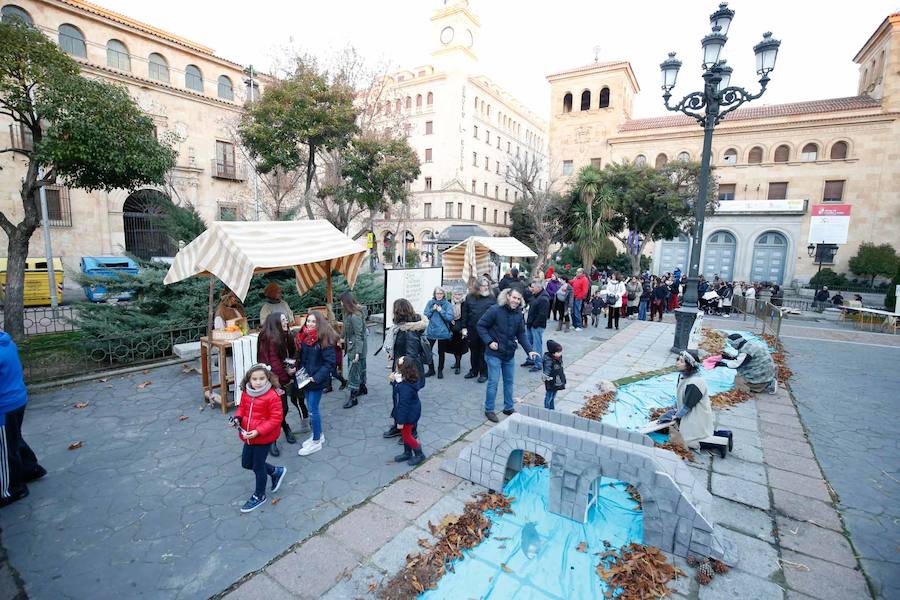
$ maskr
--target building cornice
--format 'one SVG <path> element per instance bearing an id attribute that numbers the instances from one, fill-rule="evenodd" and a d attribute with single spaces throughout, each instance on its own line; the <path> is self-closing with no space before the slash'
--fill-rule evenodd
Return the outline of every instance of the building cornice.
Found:
<path id="1" fill-rule="evenodd" d="M 640 87 L 629 61 L 597 62 L 548 75 L 546 78 L 548 82 L 552 83 L 581 77 L 587 74 L 602 73 L 621 71 L 625 72 L 636 93 L 640 91 Z"/>
<path id="2" fill-rule="evenodd" d="M 881 41 L 881 39 L 889 33 L 891 29 L 900 27 L 900 12 L 896 12 L 885 18 L 876 30 L 857 53 L 854 57 L 853 61 L 858 64 L 862 61 L 862 57 L 866 55 L 869 51 Z"/>
<path id="3" fill-rule="evenodd" d="M 463 14 L 477 26 L 480 27 L 480 21 L 468 8 L 468 3 L 463 4 L 457 4 L 448 6 L 435 12 L 430 21 L 437 21 L 458 14 Z"/>
<path id="4" fill-rule="evenodd" d="M 541 132 L 546 134 L 548 127 L 546 121 L 526 107 L 509 93 L 485 75 L 470 75 L 467 79 L 472 84 L 486 92 L 494 95 L 500 101 L 506 103 L 509 108 L 519 113 L 519 116 L 530 121 L 532 125 L 534 125 L 539 128 Z"/>

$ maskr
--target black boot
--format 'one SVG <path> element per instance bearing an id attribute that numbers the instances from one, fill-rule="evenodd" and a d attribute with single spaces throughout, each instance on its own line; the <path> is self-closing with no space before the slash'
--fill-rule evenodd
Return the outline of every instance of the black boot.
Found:
<path id="1" fill-rule="evenodd" d="M 440 368 L 437 372 L 437 378 L 439 379 L 443 379 L 443 370 L 441 369 Z"/>
<path id="2" fill-rule="evenodd" d="M 415 466 L 419 464 L 424 461 L 426 457 L 420 447 L 413 450 L 413 457 L 407 461 L 410 466 Z"/>
<path id="3" fill-rule="evenodd" d="M 411 460 L 413 456 L 412 450 L 408 444 L 404 444 L 404 453 L 398 455 L 394 457 L 394 462 L 402 462 Z"/>
<path id="4" fill-rule="evenodd" d="M 269 450 L 269 454 L 274 457 L 276 457 L 280 456 L 280 451 L 277 445 L 277 439 L 276 441 L 272 443 Z"/>
<path id="5" fill-rule="evenodd" d="M 466 379 L 472 379 L 478 377 L 478 373 L 473 371 L 469 371 L 464 377 Z"/>
<path id="6" fill-rule="evenodd" d="M 430 377 L 435 375 L 435 371 L 433 363 L 428 365 L 428 370 L 425 374 L 425 378 Z"/>
<path id="7" fill-rule="evenodd" d="M 367 395 L 368 391 L 366 386 L 365 383 L 361 383 L 358 392 L 358 394 L 356 395 L 360 396 Z"/>
<path id="8" fill-rule="evenodd" d="M 389 439 L 390 438 L 396 437 L 401 435 L 401 432 L 394 423 L 388 430 L 383 433 L 383 438 Z"/>
<path id="9" fill-rule="evenodd" d="M 297 440 L 296 439 L 289 424 L 285 420 L 282 424 L 282 429 L 284 432 L 287 443 L 291 444 L 295 444 Z"/>
<path id="10" fill-rule="evenodd" d="M 356 391 L 351 391 L 350 395 L 347 401 L 344 403 L 343 408 L 346 409 L 352 408 L 358 404 L 358 398 L 357 400 L 358 392 Z"/>
<path id="11" fill-rule="evenodd" d="M 348 382 L 346 378 L 339 374 L 337 374 L 337 378 L 339 382 L 340 380 L 341 386 L 340 384 L 339 390 L 343 390 L 347 388 Z"/>

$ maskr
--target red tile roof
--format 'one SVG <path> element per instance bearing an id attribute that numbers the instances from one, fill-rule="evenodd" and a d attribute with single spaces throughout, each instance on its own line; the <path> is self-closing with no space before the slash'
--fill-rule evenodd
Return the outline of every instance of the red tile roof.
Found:
<path id="1" fill-rule="evenodd" d="M 826 99 L 765 106 L 758 106 L 739 109 L 726 116 L 724 120 L 730 122 L 734 121 L 769 118 L 776 118 L 812 114 L 875 108 L 880 107 L 880 102 L 867 96 Z M 667 116 L 628 120 L 618 130 L 622 132 L 661 128 L 680 127 L 696 124 L 696 120 L 681 114 L 673 116 Z"/>

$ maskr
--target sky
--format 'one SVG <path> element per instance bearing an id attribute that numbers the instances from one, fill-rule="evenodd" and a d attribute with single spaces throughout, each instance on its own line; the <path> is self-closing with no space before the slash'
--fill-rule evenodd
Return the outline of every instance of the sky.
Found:
<path id="1" fill-rule="evenodd" d="M 549 114 L 548 74 L 591 63 L 599 46 L 599 60 L 630 60 L 641 90 L 636 99 L 632 116 L 636 118 L 665 114 L 659 90 L 659 63 L 673 50 L 684 63 L 674 93 L 678 97 L 701 88 L 700 39 L 710 31 L 708 17 L 717 8 L 718 2 L 647 0 L 615 3 L 604 0 L 470 0 L 470 7 L 482 24 L 475 48 L 480 70 L 546 121 Z M 411 68 L 429 63 L 430 53 L 438 43 L 429 18 L 444 0 L 331 0 L 327 1 L 217 0 L 92 0 L 98 4 L 214 49 L 218 55 L 242 64 L 265 69 L 277 59 L 278 49 L 290 45 L 324 58 L 351 44 L 374 62 L 386 62 L 397 68 Z M 854 2 L 802 2 L 798 0 L 734 0 L 728 4 L 736 12 L 723 55 L 734 69 L 732 84 L 757 91 L 753 47 L 767 30 L 782 42 L 777 64 L 765 96 L 756 105 L 856 95 L 858 69 L 852 58 L 887 15 L 900 9 L 900 0 L 858 0 Z"/>

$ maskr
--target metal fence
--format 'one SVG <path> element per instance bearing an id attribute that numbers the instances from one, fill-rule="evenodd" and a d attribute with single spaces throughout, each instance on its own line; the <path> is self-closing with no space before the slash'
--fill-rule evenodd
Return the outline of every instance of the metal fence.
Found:
<path id="1" fill-rule="evenodd" d="M 762 327 L 762 334 L 769 333 L 779 339 L 782 322 L 784 317 L 784 308 L 774 305 L 768 301 L 756 299 L 749 301 L 740 295 L 733 298 L 733 310 L 741 314 L 744 321 L 752 317 L 754 321 L 754 327 L 761 323 Z"/>
<path id="2" fill-rule="evenodd" d="M 24 328 L 26 337 L 50 333 L 59 333 L 75 331 L 77 329 L 74 323 L 75 313 L 73 306 L 61 306 L 54 310 L 49 307 L 24 308 Z M 4 322 L 4 314 L 0 310 L 0 327 Z"/>

